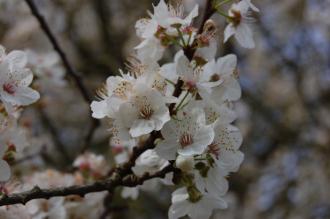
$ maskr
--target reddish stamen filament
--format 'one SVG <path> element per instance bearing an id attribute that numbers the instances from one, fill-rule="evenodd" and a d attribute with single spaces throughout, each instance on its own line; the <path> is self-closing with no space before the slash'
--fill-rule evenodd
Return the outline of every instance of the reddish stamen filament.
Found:
<path id="1" fill-rule="evenodd" d="M 193 143 L 193 139 L 192 135 L 187 133 L 183 133 L 181 136 L 180 140 L 180 144 L 182 147 L 183 148 L 187 146 L 192 144 Z"/>
<path id="2" fill-rule="evenodd" d="M 13 84 L 7 83 L 3 85 L 3 90 L 10 94 L 14 94 L 15 92 L 15 86 Z"/>

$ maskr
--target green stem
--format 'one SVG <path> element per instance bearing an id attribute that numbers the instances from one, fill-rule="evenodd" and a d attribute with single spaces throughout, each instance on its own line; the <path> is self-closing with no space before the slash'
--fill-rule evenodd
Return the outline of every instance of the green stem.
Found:
<path id="1" fill-rule="evenodd" d="M 180 38 L 183 44 L 183 47 L 186 48 L 187 46 L 184 39 L 183 35 L 179 28 L 176 28 L 178 32 Z"/>
<path id="2" fill-rule="evenodd" d="M 214 7 L 217 11 L 218 7 L 219 7 L 224 4 L 228 3 L 229 2 L 233 0 L 225 0 L 218 3 L 219 4 L 214 5 Z"/>
<path id="3" fill-rule="evenodd" d="M 218 11 L 216 12 L 223 16 L 229 19 L 231 19 L 233 18 L 229 16 L 229 15 L 222 11 L 218 9 L 215 9 Z"/>
<path id="4" fill-rule="evenodd" d="M 175 111 L 177 112 L 180 108 L 181 106 L 184 102 L 187 97 L 188 97 L 189 93 L 190 92 L 186 92 L 185 96 L 183 98 L 179 104 L 176 108 Z"/>
<path id="5" fill-rule="evenodd" d="M 168 79 L 165 79 L 165 81 L 169 83 L 174 86 L 175 86 L 175 83 L 172 81 Z"/>

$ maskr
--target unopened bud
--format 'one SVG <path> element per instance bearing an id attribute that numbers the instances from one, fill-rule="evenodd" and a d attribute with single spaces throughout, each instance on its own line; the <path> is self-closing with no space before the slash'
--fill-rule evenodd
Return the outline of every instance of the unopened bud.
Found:
<path id="1" fill-rule="evenodd" d="M 177 168 L 178 168 L 184 172 L 191 172 L 189 171 L 193 170 L 194 166 L 194 160 L 193 156 L 183 156 L 179 155 L 176 160 L 176 164 L 175 162 Z"/>
<path id="2" fill-rule="evenodd" d="M 203 32 L 206 32 L 215 34 L 215 33 L 217 30 L 215 23 L 212 19 L 210 19 L 206 21 L 203 28 Z"/>

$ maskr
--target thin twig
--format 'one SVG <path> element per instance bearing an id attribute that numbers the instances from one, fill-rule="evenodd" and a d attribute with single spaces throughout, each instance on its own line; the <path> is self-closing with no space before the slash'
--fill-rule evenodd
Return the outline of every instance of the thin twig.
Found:
<path id="1" fill-rule="evenodd" d="M 48 38 L 57 53 L 58 53 L 69 76 L 73 79 L 77 86 L 82 96 L 88 105 L 92 100 L 88 94 L 88 90 L 77 73 L 75 72 L 73 68 L 59 44 L 43 16 L 41 14 L 33 1 L 34 0 L 25 0 L 31 11 L 31 12 L 39 22 L 41 28 Z M 85 143 L 84 147 L 85 149 L 89 145 L 95 130 L 99 125 L 99 121 L 95 119 L 92 118 L 92 124 L 85 138 Z"/>
<path id="2" fill-rule="evenodd" d="M 50 41 L 52 45 L 56 51 L 59 55 L 66 69 L 68 74 L 73 78 L 85 101 L 89 103 L 91 100 L 89 96 L 86 88 L 83 83 L 81 79 L 78 75 L 74 70 L 67 58 L 66 55 L 60 46 L 50 28 L 45 20 L 34 3 L 33 0 L 25 0 L 29 7 L 32 13 L 38 21 L 42 29 Z"/>
<path id="3" fill-rule="evenodd" d="M 212 0 L 206 0 L 206 4 L 205 9 L 201 23 L 198 30 L 198 34 L 200 34 L 204 31 L 203 30 L 204 25 L 209 18 L 216 12 L 216 11 L 214 7 L 213 9 Z"/>
<path id="4" fill-rule="evenodd" d="M 49 132 L 53 141 L 54 145 L 59 152 L 60 152 L 63 157 L 65 161 L 65 162 L 70 163 L 71 161 L 71 159 L 64 145 L 59 137 L 59 135 L 56 128 L 52 123 L 45 111 L 41 108 L 38 108 L 40 116 L 41 119 L 43 124 L 45 125 Z"/>

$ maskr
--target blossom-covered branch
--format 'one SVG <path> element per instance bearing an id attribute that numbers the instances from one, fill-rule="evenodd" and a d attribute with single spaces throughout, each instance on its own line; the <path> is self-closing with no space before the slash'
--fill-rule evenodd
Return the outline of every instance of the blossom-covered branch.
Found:
<path id="1" fill-rule="evenodd" d="M 142 40 L 135 48 L 135 55 L 128 60 L 125 71 L 121 70 L 119 75 L 107 77 L 106 83 L 97 90 L 97 100 L 91 102 L 92 117 L 96 119 L 107 119 L 111 136 L 110 144 L 117 167 L 108 172 L 103 158 L 86 152 L 78 157 L 72 165 L 80 171 L 79 175 L 85 183 L 47 189 L 36 187 L 27 192 L 12 194 L 5 192 L 0 204 L 25 203 L 30 200 L 44 198 L 51 198 L 59 196 L 76 195 L 83 196 L 88 193 L 106 191 L 113 193 L 116 187 L 122 186 L 121 194 L 123 198 L 136 199 L 142 186 L 146 180 L 157 178 L 165 178 L 157 182 L 178 187 L 172 195 L 172 204 L 169 210 L 169 219 L 177 219 L 186 215 L 194 219 L 209 218 L 215 209 L 223 209 L 228 207 L 224 197 L 229 187 L 227 176 L 231 173 L 237 171 L 244 158 L 244 154 L 239 149 L 242 142 L 242 136 L 239 129 L 231 124 L 236 118 L 232 103 L 241 97 L 241 89 L 238 81 L 237 58 L 233 53 L 219 58 L 215 58 L 217 51 L 217 27 L 210 17 L 216 12 L 225 17 L 228 24 L 224 32 L 224 42 L 233 34 L 243 47 L 252 48 L 254 44 L 248 22 L 250 11 L 259 11 L 249 0 L 243 0 L 238 3 L 233 3 L 227 14 L 222 11 L 222 6 L 230 1 L 206 1 L 205 11 L 200 26 L 195 28 L 193 22 L 200 12 L 197 4 L 186 16 L 182 4 L 172 5 L 160 0 L 159 4 L 153 6 L 153 13 L 149 11 L 149 17 L 138 20 L 135 26 L 137 35 Z M 58 46 L 47 25 L 31 0 L 27 0 L 31 10 L 39 20 L 50 40 Z M 164 63 L 166 49 L 171 48 L 177 50 L 172 62 Z M 65 201 L 61 198 L 55 205 Z M 55 176 L 46 176 L 51 179 Z"/>
<path id="2" fill-rule="evenodd" d="M 164 178 L 166 174 L 174 171 L 174 168 L 171 164 L 161 170 L 153 174 L 147 174 L 147 173 L 140 177 L 137 177 L 133 174 L 126 175 L 125 177 L 120 176 L 118 168 L 112 175 L 112 176 L 105 180 L 92 183 L 85 185 L 78 185 L 74 186 L 64 187 L 49 189 L 42 189 L 37 186 L 30 190 L 25 192 L 14 194 L 7 195 L 3 195 L 0 199 L 0 206 L 18 204 L 26 204 L 28 201 L 36 199 L 49 199 L 53 197 L 61 196 L 65 196 L 76 195 L 83 197 L 89 193 L 105 191 L 113 191 L 116 187 L 121 186 L 134 187 L 142 184 L 146 181 L 150 179 L 157 178 Z"/>

